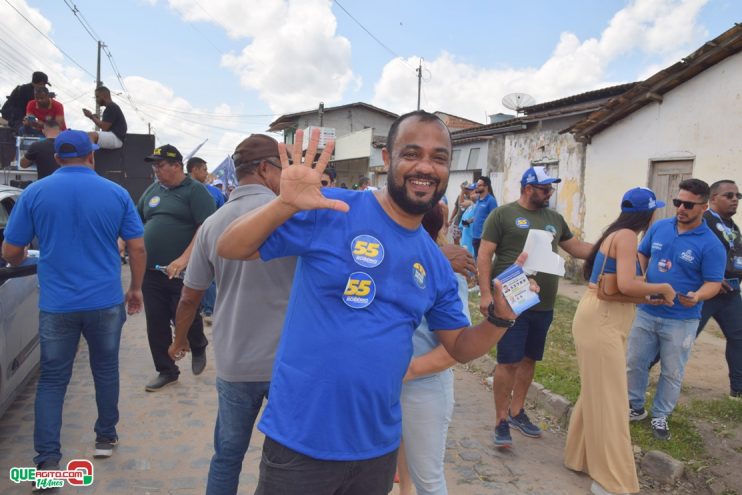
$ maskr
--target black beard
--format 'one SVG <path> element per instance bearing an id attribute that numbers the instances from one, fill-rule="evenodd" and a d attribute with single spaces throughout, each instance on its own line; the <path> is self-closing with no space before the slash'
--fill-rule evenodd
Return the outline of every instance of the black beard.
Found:
<path id="1" fill-rule="evenodd" d="M 423 203 L 419 202 L 415 202 L 408 198 L 404 185 L 407 179 L 403 179 L 402 185 L 398 186 L 393 179 L 387 183 L 387 189 L 394 202 L 405 212 L 411 215 L 423 215 L 432 209 L 441 199 L 446 191 L 438 191 L 437 187 L 440 185 L 437 180 L 427 177 L 419 177 L 432 180 L 436 183 L 436 191 L 430 200 Z"/>

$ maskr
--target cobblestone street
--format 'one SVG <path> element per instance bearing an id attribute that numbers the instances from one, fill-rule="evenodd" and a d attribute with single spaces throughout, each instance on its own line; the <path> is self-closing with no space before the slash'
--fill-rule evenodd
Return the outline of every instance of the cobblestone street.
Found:
<path id="1" fill-rule="evenodd" d="M 143 494 L 148 493 L 203 494 L 212 451 L 212 434 L 216 411 L 215 371 L 211 352 L 206 371 L 197 378 L 191 374 L 189 357 L 184 358 L 179 382 L 158 393 L 147 393 L 143 386 L 154 374 L 146 337 L 144 316 L 140 314 L 129 318 L 124 327 L 121 351 L 120 443 L 110 459 L 94 460 L 95 480 L 90 488 L 65 487 L 64 492 L 108 494 Z M 542 440 L 531 440 L 514 433 L 515 448 L 505 452 L 495 451 L 491 442 L 493 409 L 491 393 L 482 383 L 480 377 L 460 367 L 456 369 L 456 409 L 449 435 L 447 454 L 447 474 L 450 493 L 464 495 L 505 494 L 580 494 L 588 492 L 589 479 L 566 470 L 561 466 L 563 437 L 560 433 L 547 432 Z M 92 459 L 95 436 L 92 429 L 95 419 L 94 389 L 88 365 L 87 345 L 82 341 L 65 403 L 62 437 L 63 462 L 77 458 Z M 15 484 L 9 481 L 8 470 L 14 466 L 32 466 L 35 380 L 28 384 L 0 422 L 0 493 L 17 494 L 32 491 L 28 483 Z M 256 429 L 241 477 L 240 493 L 252 494 L 257 480 L 257 469 L 263 437 Z"/>

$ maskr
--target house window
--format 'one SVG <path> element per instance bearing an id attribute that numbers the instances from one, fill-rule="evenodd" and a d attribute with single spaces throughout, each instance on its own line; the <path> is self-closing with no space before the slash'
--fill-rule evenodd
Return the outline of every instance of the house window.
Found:
<path id="1" fill-rule="evenodd" d="M 472 148 L 469 153 L 466 170 L 472 170 L 479 169 L 478 162 L 479 158 L 480 148 Z"/>
<path id="2" fill-rule="evenodd" d="M 461 149 L 454 149 L 452 153 L 451 162 L 451 170 L 460 170 L 459 162 L 461 153 Z"/>

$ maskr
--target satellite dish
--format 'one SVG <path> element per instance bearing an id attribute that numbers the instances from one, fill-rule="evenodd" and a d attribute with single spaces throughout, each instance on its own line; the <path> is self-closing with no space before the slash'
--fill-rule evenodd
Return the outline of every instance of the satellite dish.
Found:
<path id="1" fill-rule="evenodd" d="M 502 105 L 511 110 L 514 110 L 518 113 L 520 113 L 521 109 L 536 104 L 536 100 L 531 96 L 527 94 L 523 93 L 511 93 L 502 98 Z"/>

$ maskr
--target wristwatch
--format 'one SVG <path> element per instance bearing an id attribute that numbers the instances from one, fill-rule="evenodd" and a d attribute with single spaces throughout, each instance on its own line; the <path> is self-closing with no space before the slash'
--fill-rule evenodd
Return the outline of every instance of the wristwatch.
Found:
<path id="1" fill-rule="evenodd" d="M 490 303 L 488 307 L 487 318 L 488 322 L 494 325 L 494 326 L 507 329 L 513 327 L 515 320 L 501 318 L 496 315 L 494 311 L 494 303 Z"/>

